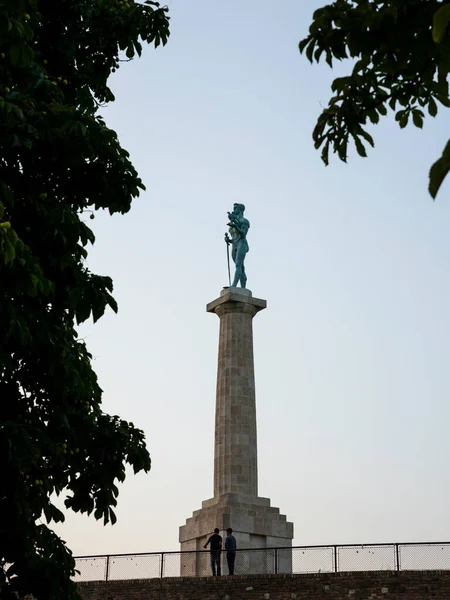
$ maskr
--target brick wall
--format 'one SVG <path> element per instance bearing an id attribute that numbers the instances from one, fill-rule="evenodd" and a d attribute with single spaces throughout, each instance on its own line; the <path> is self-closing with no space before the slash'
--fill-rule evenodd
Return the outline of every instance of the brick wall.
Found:
<path id="1" fill-rule="evenodd" d="M 450 571 L 413 571 L 391 572 L 361 572 L 297 575 L 245 575 L 230 577 L 175 578 L 100 582 L 85 582 L 78 584 L 83 600 L 345 600 L 450 600 Z"/>

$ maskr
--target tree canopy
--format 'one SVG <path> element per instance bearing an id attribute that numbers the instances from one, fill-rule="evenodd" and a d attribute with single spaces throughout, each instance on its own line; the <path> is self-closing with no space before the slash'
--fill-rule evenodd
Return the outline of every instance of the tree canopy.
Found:
<path id="1" fill-rule="evenodd" d="M 342 161 L 347 161 L 348 142 L 352 139 L 360 156 L 365 157 L 367 144 L 374 147 L 374 141 L 366 125 L 379 123 L 380 116 L 393 112 L 400 127 L 404 128 L 411 122 L 421 129 L 427 112 L 432 117 L 437 115 L 439 106 L 450 107 L 448 80 L 450 68 L 450 3 L 446 0 L 337 0 L 315 11 L 308 36 L 300 42 L 299 48 L 311 62 L 319 62 L 323 55 L 330 68 L 335 60 L 353 59 L 353 68 L 348 76 L 336 78 L 332 84 L 333 96 L 319 117 L 313 132 L 314 147 L 322 149 L 322 160 L 328 165 L 330 147 Z M 450 140 L 430 171 L 429 191 L 434 199 L 450 167 Z"/>
<path id="2" fill-rule="evenodd" d="M 52 502 L 52 495 L 65 493 L 65 507 L 114 524 L 119 482 L 124 480 L 127 463 L 135 472 L 150 470 L 150 460 L 142 430 L 116 416 L 110 416 L 101 410 L 102 391 L 91 365 L 91 356 L 75 327 L 91 317 L 97 321 L 109 307 L 117 311 L 111 278 L 91 273 L 86 265 L 88 245 L 95 242 L 94 234 L 85 221 L 101 208 L 112 213 L 127 213 L 133 200 L 144 187 L 116 133 L 107 127 L 98 110 L 115 98 L 107 83 L 111 73 L 142 52 L 142 43 L 165 44 L 169 35 L 168 9 L 148 0 L 143 5 L 131 0 L 0 0 L 0 457 L 0 599 L 32 596 L 38 600 L 56 600 L 77 598 L 75 586 L 71 581 L 75 565 L 71 552 L 48 524 L 64 520 L 64 515 Z"/>

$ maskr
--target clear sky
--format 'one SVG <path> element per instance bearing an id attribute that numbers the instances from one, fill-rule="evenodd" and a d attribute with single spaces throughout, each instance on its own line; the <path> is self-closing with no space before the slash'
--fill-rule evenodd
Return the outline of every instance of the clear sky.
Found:
<path id="1" fill-rule="evenodd" d="M 336 159 L 325 169 L 310 137 L 317 116 L 329 98 L 331 79 L 346 68 L 313 67 L 298 52 L 297 43 L 306 33 L 314 11 L 324 0 L 169 1 L 173 35 L 165 48 L 146 48 L 142 58 L 124 66 L 112 78 L 116 102 L 102 114 L 116 131 L 148 187 L 127 216 L 100 215 L 92 222 L 97 239 L 88 261 L 93 272 L 112 275 L 120 311 L 82 329 L 104 392 L 104 410 L 126 418 L 145 430 L 154 466 L 149 475 L 130 476 L 120 490 L 117 525 L 104 527 L 92 518 L 68 515 L 66 523 L 56 529 L 76 554 L 125 553 L 178 549 L 178 527 L 212 494 L 215 385 L 219 319 L 205 312 L 205 304 L 218 296 L 227 279 L 225 243 L 226 213 L 236 201 L 245 203 L 251 224 L 247 262 L 248 286 L 255 296 L 267 299 L 268 307 L 254 321 L 259 449 L 259 491 L 295 523 L 295 545 L 440 540 L 450 539 L 449 423 L 450 419 L 449 340 L 450 182 L 445 182 L 435 204 L 427 193 L 428 168 L 441 152 L 448 136 L 448 113 L 426 121 L 424 130 L 400 130 L 391 118 L 374 129 L 376 146 L 365 160 L 352 153 L 347 166 Z"/>

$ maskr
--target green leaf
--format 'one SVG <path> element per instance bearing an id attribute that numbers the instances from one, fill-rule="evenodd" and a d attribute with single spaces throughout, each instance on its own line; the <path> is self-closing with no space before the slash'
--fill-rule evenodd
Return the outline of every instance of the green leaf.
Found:
<path id="1" fill-rule="evenodd" d="M 29 292 L 31 296 L 36 296 L 37 294 L 38 287 L 39 283 L 39 280 L 37 276 L 33 274 L 30 274 L 30 281 Z"/>
<path id="2" fill-rule="evenodd" d="M 399 120 L 399 124 L 400 128 L 404 128 L 407 126 L 409 118 L 409 113 L 407 112 L 405 112 Z"/>
<path id="3" fill-rule="evenodd" d="M 431 168 L 429 176 L 429 191 L 434 200 L 435 199 L 443 181 L 448 173 L 450 169 L 450 139 L 446 145 L 441 157 L 441 158 L 436 161 Z"/>
<path id="4" fill-rule="evenodd" d="M 431 116 L 434 117 L 437 115 L 438 109 L 437 104 L 434 100 L 433 98 L 430 98 L 428 105 L 428 111 Z"/>
<path id="5" fill-rule="evenodd" d="M 112 525 L 113 525 L 117 522 L 117 518 L 115 513 L 111 507 L 109 510 L 109 517 Z"/>
<path id="6" fill-rule="evenodd" d="M 311 38 L 307 37 L 299 42 L 298 46 L 299 50 L 300 53 L 304 53 L 303 52 L 310 39 Z"/>
<path id="7" fill-rule="evenodd" d="M 52 504 L 51 505 L 51 516 L 53 521 L 56 522 L 63 522 L 65 521 L 65 517 L 63 513 L 57 507 Z"/>
<path id="8" fill-rule="evenodd" d="M 337 92 L 335 91 L 340 91 L 344 90 L 347 86 L 351 78 L 347 77 L 339 77 L 341 78 L 336 78 L 332 83 L 331 87 L 332 91 Z"/>
<path id="9" fill-rule="evenodd" d="M 311 63 L 313 62 L 313 58 L 315 47 L 315 43 L 313 39 L 309 39 L 307 44 L 305 47 L 305 54 L 307 58 Z"/>
<path id="10" fill-rule="evenodd" d="M 19 119 L 23 120 L 24 118 L 24 116 L 22 111 L 18 105 L 12 104 L 12 110 L 16 115 Z"/>
<path id="11" fill-rule="evenodd" d="M 367 157 L 367 154 L 363 144 L 362 143 L 360 139 L 356 136 L 354 136 L 354 140 L 357 151 L 359 155 L 363 157 Z"/>
<path id="12" fill-rule="evenodd" d="M 118 306 L 116 301 L 113 296 L 107 293 L 106 295 L 108 304 L 115 313 L 117 314 L 118 310 Z"/>
<path id="13" fill-rule="evenodd" d="M 360 134 L 373 148 L 374 146 L 374 141 L 371 135 L 367 132 L 361 128 L 359 132 L 359 136 Z"/>
<path id="14" fill-rule="evenodd" d="M 397 101 L 395 98 L 391 98 L 389 101 L 389 105 L 392 110 L 395 110 Z"/>
<path id="15" fill-rule="evenodd" d="M 327 141 L 322 149 L 321 158 L 325 165 L 328 166 L 329 164 L 329 153 L 330 141 Z"/>
<path id="16" fill-rule="evenodd" d="M 367 110 L 367 115 L 370 120 L 373 124 L 377 124 L 379 121 L 379 115 L 377 111 L 373 108 Z"/>
<path id="17" fill-rule="evenodd" d="M 34 57 L 34 53 L 28 44 L 23 41 L 17 41 L 12 45 L 9 53 L 11 62 L 14 66 L 23 68 L 28 66 L 30 60 Z"/>
<path id="18" fill-rule="evenodd" d="M 9 237 L 5 235 L 4 237 L 3 235 L 3 242 L 4 246 L 3 248 L 4 262 L 6 265 L 9 264 L 15 259 L 16 255 L 15 249 L 8 238 Z"/>
<path id="19" fill-rule="evenodd" d="M 0 182 L 0 200 L 4 203 L 11 203 L 12 201 L 12 195 L 8 187 L 5 182 L 1 181 Z"/>
<path id="20" fill-rule="evenodd" d="M 440 44 L 444 39 L 446 35 L 447 29 L 450 22 L 450 4 L 445 5 L 440 7 L 433 16 L 433 20 L 432 35 L 434 42 Z"/>
<path id="21" fill-rule="evenodd" d="M 438 101 L 446 107 L 450 107 L 450 100 L 448 96 L 441 94 L 437 94 L 436 97 Z"/>
<path id="22" fill-rule="evenodd" d="M 355 74 L 359 72 L 364 70 L 368 65 L 370 62 L 370 58 L 368 57 L 362 57 L 361 59 L 356 62 L 353 68 L 353 73 Z"/>
<path id="23" fill-rule="evenodd" d="M 80 222 L 79 224 L 79 228 L 80 232 L 79 233 L 81 241 L 84 247 L 85 246 L 86 246 L 89 241 L 93 245 L 95 241 L 95 236 L 92 230 L 84 223 Z"/>
<path id="24" fill-rule="evenodd" d="M 421 128 L 423 127 L 423 117 L 420 111 L 416 110 L 415 109 L 412 113 L 413 118 L 413 122 L 416 127 Z"/>
<path id="25" fill-rule="evenodd" d="M 339 157 L 341 161 L 346 162 L 347 162 L 347 148 L 348 144 L 346 138 L 343 138 L 337 147 L 335 144 L 335 150 L 338 154 Z"/>
<path id="26" fill-rule="evenodd" d="M 97 520 L 101 519 L 104 514 L 104 509 L 102 508 L 96 508 L 94 512 L 94 518 Z"/>
<path id="27" fill-rule="evenodd" d="M 314 53 L 314 60 L 318 63 L 320 62 L 320 58 L 324 50 L 322 47 L 320 47 L 316 49 Z"/>
<path id="28" fill-rule="evenodd" d="M 78 304 L 75 311 L 77 323 L 79 324 L 87 320 L 89 317 L 91 313 L 91 307 L 88 301 L 84 298 L 78 303 Z"/>
<path id="29" fill-rule="evenodd" d="M 92 312 L 93 320 L 94 323 L 98 321 L 103 315 L 105 311 L 105 306 L 103 305 L 99 305 L 95 304 L 92 308 Z"/>

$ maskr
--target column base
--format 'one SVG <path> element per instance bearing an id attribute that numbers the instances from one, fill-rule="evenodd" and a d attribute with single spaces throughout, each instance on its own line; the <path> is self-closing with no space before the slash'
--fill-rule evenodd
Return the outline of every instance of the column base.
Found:
<path id="1" fill-rule="evenodd" d="M 239 555 L 239 550 L 275 548 L 288 548 L 292 547 L 293 531 L 293 523 L 287 521 L 286 516 L 281 514 L 278 508 L 270 507 L 270 500 L 266 498 L 248 496 L 241 494 L 226 494 L 204 501 L 201 509 L 194 512 L 192 517 L 187 519 L 186 524 L 180 527 L 179 538 L 182 552 L 203 550 L 203 546 L 217 526 L 225 542 L 226 528 L 231 527 L 237 542 L 236 574 L 275 572 L 274 553 L 262 552 L 243 552 Z M 181 576 L 203 576 L 211 574 L 208 553 L 203 554 L 181 554 Z M 292 556 L 290 551 L 284 551 L 278 556 L 277 573 L 292 573 Z"/>

